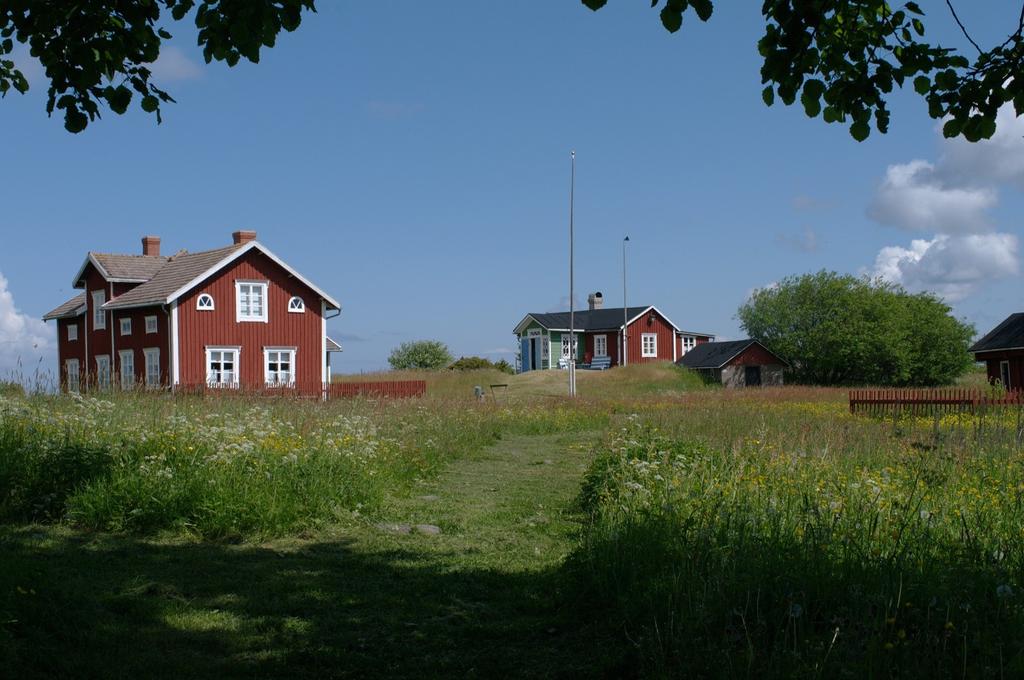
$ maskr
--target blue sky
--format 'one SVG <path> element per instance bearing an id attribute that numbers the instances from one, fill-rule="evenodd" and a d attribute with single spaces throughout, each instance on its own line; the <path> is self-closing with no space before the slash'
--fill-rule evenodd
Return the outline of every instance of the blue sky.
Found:
<path id="1" fill-rule="evenodd" d="M 44 114 L 45 80 L 21 54 L 34 89 L 0 100 L 0 124 L 5 132 L 0 194 L 0 371 L 53 359 L 52 332 L 33 321 L 71 295 L 70 281 L 87 251 L 137 252 L 142 234 L 161 235 L 164 250 L 200 250 L 226 244 L 235 228 L 256 229 L 262 242 L 342 302 L 343 312 L 328 329 L 346 348 L 334 365 L 347 373 L 383 368 L 389 351 L 404 339 L 438 338 L 459 355 L 512 356 L 512 328 L 526 312 L 562 308 L 566 301 L 569 150 L 576 149 L 577 298 L 601 289 L 609 305 L 621 305 L 621 238 L 629 234 L 629 303 L 656 305 L 682 327 L 739 338 L 736 310 L 752 290 L 790 275 L 823 269 L 882 274 L 915 290 L 937 290 L 983 332 L 1020 306 L 1017 248 L 1024 182 L 1024 125 L 1007 115 L 996 141 L 971 147 L 943 142 L 921 99 L 909 92 L 892 96 L 892 131 L 857 144 L 844 127 L 807 119 L 800 108 L 763 106 L 756 42 L 763 30 L 758 3 L 719 3 L 709 25 L 690 19 L 679 34 L 669 35 L 645 3 L 618 1 L 593 14 L 576 0 L 513 2 L 326 2 L 255 65 L 204 65 L 188 25 L 169 25 L 176 37 L 155 70 L 179 104 L 166 106 L 162 126 L 142 112 L 106 116 L 75 136 Z M 963 3 L 961 16 L 982 44 L 1000 41 L 1020 12 L 1011 2 Z M 929 34 L 950 46 L 964 44 L 940 1 L 927 2 Z"/>

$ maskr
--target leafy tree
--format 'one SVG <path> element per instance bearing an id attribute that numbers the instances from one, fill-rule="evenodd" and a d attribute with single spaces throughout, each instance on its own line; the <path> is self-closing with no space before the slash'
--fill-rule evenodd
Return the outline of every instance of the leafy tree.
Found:
<path id="1" fill-rule="evenodd" d="M 242 58 L 258 63 L 262 47 L 273 47 L 280 30 L 294 31 L 300 24 L 303 10 L 315 11 L 314 0 L 123 0 L 96 0 L 74 3 L 45 0 L 0 0 L 0 94 L 5 95 L 12 88 L 24 94 L 30 84 L 9 58 L 16 41 L 30 46 L 30 54 L 39 60 L 49 80 L 47 112 L 52 115 L 54 108 L 63 111 L 66 130 L 78 133 L 99 116 L 102 103 L 119 115 L 126 111 L 137 93 L 142 110 L 161 116 L 161 104 L 175 101 L 152 81 L 150 65 L 158 59 L 162 42 L 172 37 L 164 26 L 168 20 L 179 22 L 192 12 L 206 63 L 217 60 L 233 66 Z"/>
<path id="2" fill-rule="evenodd" d="M 827 123 L 849 122 L 851 135 L 860 142 L 870 135 L 872 116 L 877 130 L 887 132 L 891 116 L 885 100 L 894 88 L 911 83 L 915 91 L 926 98 L 931 118 L 948 119 L 942 128 L 947 138 L 961 135 L 971 142 L 992 137 L 996 128 L 996 112 L 1002 104 L 1012 101 L 1018 116 L 1024 114 L 1024 78 L 1017 77 L 1024 65 L 1024 7 L 1017 23 L 1003 43 L 985 50 L 972 38 L 949 0 L 945 4 L 977 56 L 973 62 L 954 50 L 925 42 L 925 13 L 915 1 L 896 6 L 885 0 L 763 0 L 762 13 L 767 26 L 758 46 L 763 62 L 761 73 L 764 103 L 772 105 L 776 96 L 789 106 L 799 99 L 809 117 L 821 116 Z M 660 19 L 667 31 L 678 32 L 689 9 L 702 21 L 709 21 L 713 12 L 713 0 L 652 0 L 651 7 L 661 6 Z M 581 0 L 587 7 L 598 11 L 608 0 Z"/>
<path id="3" fill-rule="evenodd" d="M 947 384 L 970 368 L 972 361 L 967 349 L 974 334 L 974 327 L 953 317 L 949 306 L 930 293 L 910 294 L 895 284 L 824 271 L 818 273 L 785 278 L 778 285 L 757 291 L 738 311 L 738 316 L 746 332 L 792 363 L 791 378 L 797 382 L 827 385 L 858 384 L 916 386 Z"/>
<path id="4" fill-rule="evenodd" d="M 951 0 L 945 4 L 977 55 L 976 59 L 925 41 L 925 14 L 915 1 L 896 6 L 885 0 L 763 0 L 762 13 L 767 27 L 758 45 L 762 60 L 763 101 L 771 106 L 777 97 L 788 106 L 799 100 L 808 116 L 847 124 L 856 140 L 868 138 L 872 123 L 881 132 L 887 132 L 891 116 L 885 101 L 894 89 L 909 84 L 927 100 L 931 117 L 944 120 L 944 135 L 976 141 L 994 135 L 998 108 L 1012 101 L 1018 116 L 1024 114 L 1024 78 L 1017 78 L 1024 62 L 1024 12 L 1004 42 L 985 50 L 974 40 L 957 15 Z M 216 59 L 233 67 L 242 57 L 258 63 L 262 47 L 273 47 L 280 30 L 294 31 L 300 24 L 303 10 L 315 11 L 314 0 L 92 0 L 73 4 L 43 0 L 0 0 L 0 95 L 12 89 L 27 92 L 29 83 L 9 58 L 16 42 L 29 45 L 31 54 L 42 63 L 49 81 L 47 111 L 63 110 L 66 129 L 78 133 L 99 115 L 103 104 L 116 113 L 124 113 L 137 93 L 142 109 L 160 118 L 161 104 L 174 100 L 152 81 L 150 66 L 158 57 L 163 41 L 172 38 L 164 24 L 181 21 L 192 13 L 206 62 Z M 667 31 L 677 32 L 690 11 L 705 23 L 712 18 L 713 0 L 652 0 Z M 608 0 L 580 0 L 594 11 L 606 5 Z"/>
<path id="5" fill-rule="evenodd" d="M 435 370 L 443 368 L 452 363 L 453 358 L 448 348 L 443 342 L 433 340 L 416 341 L 404 342 L 392 351 L 388 360 L 392 368 L 396 370 L 419 369 Z"/>

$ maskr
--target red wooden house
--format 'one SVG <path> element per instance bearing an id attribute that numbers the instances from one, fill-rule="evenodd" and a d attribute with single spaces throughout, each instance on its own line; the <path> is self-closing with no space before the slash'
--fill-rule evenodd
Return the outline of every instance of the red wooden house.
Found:
<path id="1" fill-rule="evenodd" d="M 603 295 L 599 291 L 588 296 L 588 309 L 576 311 L 572 323 L 569 312 L 530 313 L 513 329 L 520 343 L 519 371 L 566 368 L 573 353 L 570 347 L 570 324 L 575 329 L 576 337 L 575 361 L 587 367 L 604 368 L 621 365 L 624 330 L 626 341 L 626 365 L 659 361 L 673 361 L 698 345 L 715 340 L 713 335 L 682 330 L 658 309 L 652 305 L 624 308 L 603 308 Z"/>
<path id="2" fill-rule="evenodd" d="M 57 322 L 60 377 L 62 387 L 75 391 L 86 385 L 106 389 L 114 385 L 157 387 L 197 386 L 246 387 L 322 385 L 330 380 L 329 354 L 341 348 L 326 335 L 326 319 L 341 313 L 339 304 L 257 241 L 255 231 L 235 231 L 232 245 L 208 251 L 161 256 L 159 237 L 143 237 L 141 255 L 88 253 L 72 284 L 83 291 L 43 317 Z"/>
<path id="3" fill-rule="evenodd" d="M 1024 313 L 1014 313 L 969 348 L 969 352 L 974 353 L 976 361 L 986 363 L 988 381 L 994 384 L 998 383 L 1008 390 L 1021 390 L 1024 386 Z"/>

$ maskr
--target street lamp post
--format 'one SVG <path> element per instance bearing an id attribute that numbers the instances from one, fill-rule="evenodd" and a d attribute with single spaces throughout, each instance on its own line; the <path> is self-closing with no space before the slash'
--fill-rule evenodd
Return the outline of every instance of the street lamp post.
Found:
<path id="1" fill-rule="evenodd" d="M 575 168 L 575 153 L 574 149 L 571 153 L 570 211 L 569 230 L 569 304 L 570 308 L 569 351 L 569 397 L 576 397 L 575 354 L 574 298 L 574 190 Z"/>
<path id="2" fill-rule="evenodd" d="M 627 341 L 627 309 L 626 286 L 626 245 L 630 240 L 628 234 L 623 240 L 623 306 L 623 317 L 624 321 L 622 329 L 622 344 L 621 365 L 625 367 L 627 360 L 627 350 L 628 346 Z"/>

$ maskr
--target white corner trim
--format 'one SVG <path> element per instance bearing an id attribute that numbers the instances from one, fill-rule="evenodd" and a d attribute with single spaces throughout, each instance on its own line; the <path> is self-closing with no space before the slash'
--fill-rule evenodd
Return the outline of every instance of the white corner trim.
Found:
<path id="1" fill-rule="evenodd" d="M 170 304 L 170 343 L 171 345 L 168 360 L 170 365 L 171 381 L 172 387 L 180 384 L 179 343 L 178 316 L 178 303 L 175 301 Z"/>
<path id="2" fill-rule="evenodd" d="M 328 363 L 328 357 L 326 341 L 327 337 L 326 326 L 326 302 L 321 299 L 321 383 L 326 384 L 328 381 L 327 369 Z"/>

